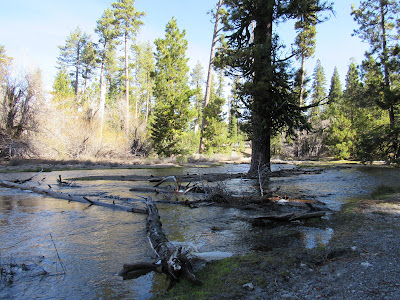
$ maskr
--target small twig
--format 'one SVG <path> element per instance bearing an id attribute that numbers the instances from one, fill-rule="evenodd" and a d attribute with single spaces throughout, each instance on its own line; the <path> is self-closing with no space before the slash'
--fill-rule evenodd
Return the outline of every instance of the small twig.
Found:
<path id="1" fill-rule="evenodd" d="M 57 256 L 60 264 L 62 268 L 64 273 L 62 274 L 66 274 L 66 270 L 61 260 L 57 249 L 51 233 L 50 232 L 50 236 L 53 243 L 54 247 L 56 251 Z"/>

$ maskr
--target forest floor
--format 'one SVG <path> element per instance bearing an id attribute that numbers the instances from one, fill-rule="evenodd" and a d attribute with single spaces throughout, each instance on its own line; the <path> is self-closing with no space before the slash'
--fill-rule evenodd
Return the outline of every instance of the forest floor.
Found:
<path id="1" fill-rule="evenodd" d="M 320 226 L 332 228 L 334 233 L 332 239 L 325 245 L 310 249 L 305 248 L 294 227 L 286 226 L 277 226 L 266 229 L 265 235 L 252 253 L 241 256 L 236 256 L 209 263 L 195 274 L 203 282 L 203 286 L 194 286 L 187 282 L 182 282 L 178 284 L 166 294 L 154 296 L 163 299 L 325 299 L 400 299 L 400 235 L 400 193 L 383 193 L 377 195 L 353 200 L 342 206 L 341 211 L 333 213 L 330 217 L 318 221 Z M 0 164 L 0 172 L 36 171 L 45 170 L 132 168 L 145 168 L 150 166 L 145 164 L 117 163 L 100 163 L 72 161 L 53 162 L 49 161 L 27 161 Z M 150 167 L 174 166 L 175 162 L 161 162 L 156 166 Z M 218 161 L 205 161 L 204 164 L 216 164 Z M 314 165 L 314 161 L 306 164 Z"/>

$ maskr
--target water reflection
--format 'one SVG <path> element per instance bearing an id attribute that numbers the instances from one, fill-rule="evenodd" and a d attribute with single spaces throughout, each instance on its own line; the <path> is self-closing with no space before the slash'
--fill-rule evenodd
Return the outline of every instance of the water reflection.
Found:
<path id="1" fill-rule="evenodd" d="M 49 274 L 57 274 L 61 269 L 49 234 L 53 236 L 59 253 L 66 268 L 66 276 L 40 276 L 29 278 L 20 277 L 17 282 L 0 291 L 0 298 L 6 298 L 31 299 L 33 295 L 45 298 L 98 298 L 99 294 L 124 295 L 136 295 L 141 298 L 144 291 L 128 282 L 124 282 L 114 275 L 120 270 L 123 263 L 144 260 L 152 255 L 144 232 L 145 216 L 93 207 L 85 211 L 86 206 L 79 203 L 69 203 L 65 201 L 31 195 L 17 195 L 12 206 L 9 197 L 0 196 L 0 218 L 1 222 L 0 235 L 2 242 L 0 246 L 0 254 L 2 259 L 11 259 L 17 263 L 28 263 L 38 257 L 44 257 L 40 264 Z M 11 206 L 11 210 L 5 210 Z"/>
<path id="2" fill-rule="evenodd" d="M 165 280 L 161 275 L 149 274 L 133 281 L 123 281 L 116 274 L 125 262 L 150 261 L 154 258 L 145 233 L 145 216 L 76 203 L 39 196 L 32 193 L 0 188 L 0 258 L 2 262 L 11 258 L 17 262 L 30 262 L 38 264 L 51 274 L 60 273 L 60 266 L 50 234 L 54 237 L 55 244 L 67 271 L 65 276 L 20 276 L 14 284 L 3 286 L 0 290 L 0 298 L 31 299 L 35 297 L 44 298 L 87 298 L 91 299 L 106 298 L 130 299 L 135 298 L 143 299 L 148 298 L 159 289 L 165 289 Z M 251 251 L 253 243 L 266 233 L 261 229 L 255 229 L 241 218 L 248 213 L 234 209 L 214 208 L 189 209 L 185 207 L 170 205 L 160 205 L 159 209 L 165 231 L 171 241 L 188 245 L 197 252 L 231 253 L 236 254 Z M 328 169 L 319 174 L 308 174 L 279 178 L 270 178 L 267 188 L 273 189 L 280 186 L 280 192 L 308 197 L 313 196 L 318 200 L 325 202 L 330 208 L 337 209 L 349 198 L 369 193 L 378 185 L 383 184 L 397 186 L 400 181 L 400 171 L 392 169 L 360 167 L 348 169 L 338 168 Z M 43 186 L 51 185 L 55 189 L 60 189 L 56 184 L 57 177 L 70 178 L 84 176 L 114 175 L 119 176 L 136 175 L 155 176 L 216 173 L 243 173 L 248 171 L 249 165 L 228 165 L 214 168 L 183 168 L 120 170 L 59 171 L 43 174 Z M 64 192 L 83 195 L 100 193 L 104 192 L 122 197 L 136 197 L 136 193 L 128 191 L 135 184 L 144 184 L 144 182 L 95 180 L 77 182 L 81 188 L 60 188 Z M 305 246 L 310 247 L 326 242 L 332 234 L 331 229 L 301 227 Z M 226 187 L 232 194 L 258 193 L 257 181 L 238 178 L 227 182 Z M 26 178 L 34 174 L 9 174 L 2 175 L 3 179 Z M 275 165 L 273 169 L 284 168 L 295 168 L 291 165 Z"/>

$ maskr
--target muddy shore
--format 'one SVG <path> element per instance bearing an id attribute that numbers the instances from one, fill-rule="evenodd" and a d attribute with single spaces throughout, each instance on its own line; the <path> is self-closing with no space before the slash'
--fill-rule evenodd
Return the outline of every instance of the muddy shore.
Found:
<path id="1" fill-rule="evenodd" d="M 400 240 L 399 236 L 400 224 L 400 193 L 391 193 L 384 195 L 354 199 L 343 206 L 340 212 L 335 213 L 321 224 L 333 229 L 334 235 L 328 244 L 311 249 L 305 249 L 299 241 L 296 231 L 289 227 L 273 228 L 266 233 L 268 239 L 264 238 L 262 244 L 250 254 L 231 258 L 211 263 L 198 273 L 199 279 L 204 281 L 203 287 L 195 287 L 184 282 L 157 299 L 225 299 L 400 299 Z"/>

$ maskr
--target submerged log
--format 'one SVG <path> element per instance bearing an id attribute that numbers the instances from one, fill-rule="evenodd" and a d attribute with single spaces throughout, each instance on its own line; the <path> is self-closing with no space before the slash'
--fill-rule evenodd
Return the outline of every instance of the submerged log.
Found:
<path id="1" fill-rule="evenodd" d="M 122 279 L 131 279 L 132 274 L 135 277 L 138 272 L 143 272 L 144 274 L 148 272 L 157 270 L 167 274 L 171 285 L 182 279 L 188 280 L 195 284 L 202 284 L 193 273 L 191 264 L 185 253 L 182 251 L 182 247 L 176 247 L 169 241 L 162 229 L 162 225 L 158 211 L 156 206 L 151 198 L 147 196 L 146 203 L 148 216 L 147 217 L 147 232 L 151 246 L 155 251 L 159 257 L 159 261 L 154 263 L 149 263 L 125 264 L 122 269 L 118 274 L 124 278 Z"/>
<path id="2" fill-rule="evenodd" d="M 116 204 L 99 201 L 90 199 L 84 196 L 76 196 L 60 192 L 54 191 L 50 189 L 45 189 L 27 185 L 1 180 L 0 181 L 0 186 L 10 188 L 14 188 L 24 190 L 28 190 L 40 194 L 52 197 L 57 199 L 61 199 L 71 201 L 84 203 L 92 205 L 96 205 L 125 211 L 137 213 L 146 214 L 146 210 L 144 209 L 129 207 Z"/>
<path id="3" fill-rule="evenodd" d="M 140 262 L 142 263 L 129 264 L 125 264 L 124 263 L 123 268 L 118 274 L 118 275 L 123 277 L 124 280 L 131 279 L 135 279 L 148 273 L 154 271 L 161 273 L 161 265 L 157 263 L 152 263 Z"/>
<path id="4" fill-rule="evenodd" d="M 262 216 L 247 218 L 252 224 L 257 226 L 261 226 L 273 223 L 286 222 L 290 222 L 309 219 L 312 218 L 319 218 L 325 216 L 326 212 L 327 211 L 315 211 L 311 212 L 298 212 L 279 214 L 274 214 Z"/>

